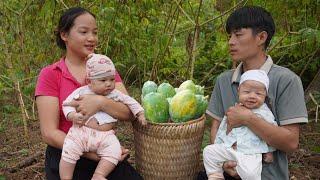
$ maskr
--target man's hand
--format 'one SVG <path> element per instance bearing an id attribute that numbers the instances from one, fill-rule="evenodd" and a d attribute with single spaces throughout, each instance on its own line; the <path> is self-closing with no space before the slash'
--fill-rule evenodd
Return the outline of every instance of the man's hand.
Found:
<path id="1" fill-rule="evenodd" d="M 84 116 L 83 119 L 86 120 L 91 116 L 97 112 L 100 111 L 102 102 L 102 98 L 104 98 L 103 96 L 97 95 L 81 95 L 80 97 L 69 102 L 66 102 L 62 104 L 65 106 L 71 106 L 76 108 L 77 113 L 81 113 Z"/>
<path id="2" fill-rule="evenodd" d="M 236 105 L 229 108 L 226 114 L 227 118 L 227 127 L 228 127 L 230 131 L 230 129 L 244 125 L 249 121 L 254 113 L 249 109 L 245 107 L 241 104 L 236 104 Z"/>
<path id="3" fill-rule="evenodd" d="M 235 168 L 237 165 L 238 164 L 234 161 L 227 161 L 223 163 L 223 167 L 222 167 L 224 171 L 224 172 L 233 177 L 237 179 L 241 179 L 240 178 Z"/>

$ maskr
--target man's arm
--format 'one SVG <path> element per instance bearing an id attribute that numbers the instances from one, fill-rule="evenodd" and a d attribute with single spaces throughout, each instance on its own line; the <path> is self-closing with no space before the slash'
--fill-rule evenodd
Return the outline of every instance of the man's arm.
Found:
<path id="1" fill-rule="evenodd" d="M 245 125 L 268 144 L 276 148 L 285 152 L 291 152 L 295 151 L 298 147 L 299 141 L 299 130 L 300 124 L 293 124 L 281 126 L 275 126 L 265 121 L 261 118 L 256 115 L 250 110 L 241 105 L 237 105 L 228 109 L 226 114 L 228 119 L 227 122 L 228 126 L 232 128 L 242 126 L 240 125 Z"/>
<path id="2" fill-rule="evenodd" d="M 214 143 L 216 136 L 217 132 L 221 122 L 219 122 L 221 121 L 214 118 L 212 118 L 212 122 L 210 134 L 210 140 L 211 144 L 215 144 Z"/>
<path id="3" fill-rule="evenodd" d="M 299 143 L 299 137 L 300 125 L 298 124 L 293 124 L 280 126 L 276 126 L 265 121 L 259 117 L 255 115 L 250 118 L 245 125 L 249 128 L 258 136 L 263 139 L 266 143 L 275 148 L 283 151 L 288 153 L 297 150 Z"/>

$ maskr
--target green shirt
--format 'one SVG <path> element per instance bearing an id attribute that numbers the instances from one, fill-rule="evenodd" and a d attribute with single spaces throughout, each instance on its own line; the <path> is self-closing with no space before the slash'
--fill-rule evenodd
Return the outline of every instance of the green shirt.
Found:
<path id="1" fill-rule="evenodd" d="M 269 105 L 272 107 L 269 107 L 273 113 L 276 121 L 279 126 L 297 123 L 308 123 L 306 104 L 305 106 L 304 93 L 300 78 L 294 73 L 288 69 L 274 64 L 270 56 L 269 55 L 266 61 L 260 69 L 265 71 L 268 75 L 270 82 L 268 93 Z M 237 90 L 239 85 L 240 77 L 242 73 L 242 62 L 235 70 L 227 71 L 218 76 L 212 93 L 207 111 L 207 114 L 218 120 L 222 120 L 222 119 L 229 107 L 233 106 L 238 100 Z M 262 175 L 262 180 L 266 179 L 289 180 L 288 162 L 286 153 L 278 150 L 273 153 L 274 159 L 273 163 L 263 164 Z"/>

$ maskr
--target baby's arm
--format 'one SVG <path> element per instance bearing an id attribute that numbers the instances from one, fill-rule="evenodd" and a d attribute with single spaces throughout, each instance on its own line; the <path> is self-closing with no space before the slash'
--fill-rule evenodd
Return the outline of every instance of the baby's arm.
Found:
<path id="1" fill-rule="evenodd" d="M 129 96 L 124 94 L 121 92 L 117 90 L 115 90 L 111 93 L 114 95 L 110 95 L 110 98 L 112 98 L 123 103 L 128 106 L 131 111 L 142 125 L 148 124 L 147 123 L 144 113 L 144 110 L 142 106 L 133 98 Z"/>
<path id="2" fill-rule="evenodd" d="M 64 114 L 67 120 L 71 121 L 77 124 L 82 125 L 84 124 L 83 117 L 84 117 L 81 113 L 77 113 L 75 107 L 71 106 L 67 106 L 63 105 L 62 108 Z M 63 104 L 67 102 L 69 102 L 78 97 L 79 97 L 80 93 L 80 92 L 82 88 L 78 88 L 69 95 L 63 102 Z"/>
<path id="3" fill-rule="evenodd" d="M 70 121 L 72 121 L 72 122 L 77 124 L 81 126 L 85 125 L 86 120 L 85 122 L 83 118 L 85 117 L 80 113 L 78 113 L 73 111 L 69 113 L 68 113 L 66 118 Z"/>
<path id="4" fill-rule="evenodd" d="M 137 116 L 138 122 L 142 124 L 142 125 L 146 125 L 147 123 L 145 116 L 144 111 L 142 111 L 138 113 Z"/>

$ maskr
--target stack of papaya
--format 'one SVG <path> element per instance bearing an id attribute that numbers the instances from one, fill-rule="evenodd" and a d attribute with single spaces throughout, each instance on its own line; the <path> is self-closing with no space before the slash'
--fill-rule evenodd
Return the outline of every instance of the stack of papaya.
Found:
<path id="1" fill-rule="evenodd" d="M 143 106 L 145 110 L 145 115 L 148 121 L 158 123 L 162 123 L 171 122 L 180 123 L 199 118 L 204 114 L 207 108 L 208 104 L 208 96 L 204 96 L 204 87 L 197 85 L 191 80 L 187 80 L 181 84 L 178 88 L 174 88 L 170 83 L 166 82 L 163 83 L 158 86 L 155 82 L 151 81 L 147 81 L 143 84 L 141 98 Z"/>

